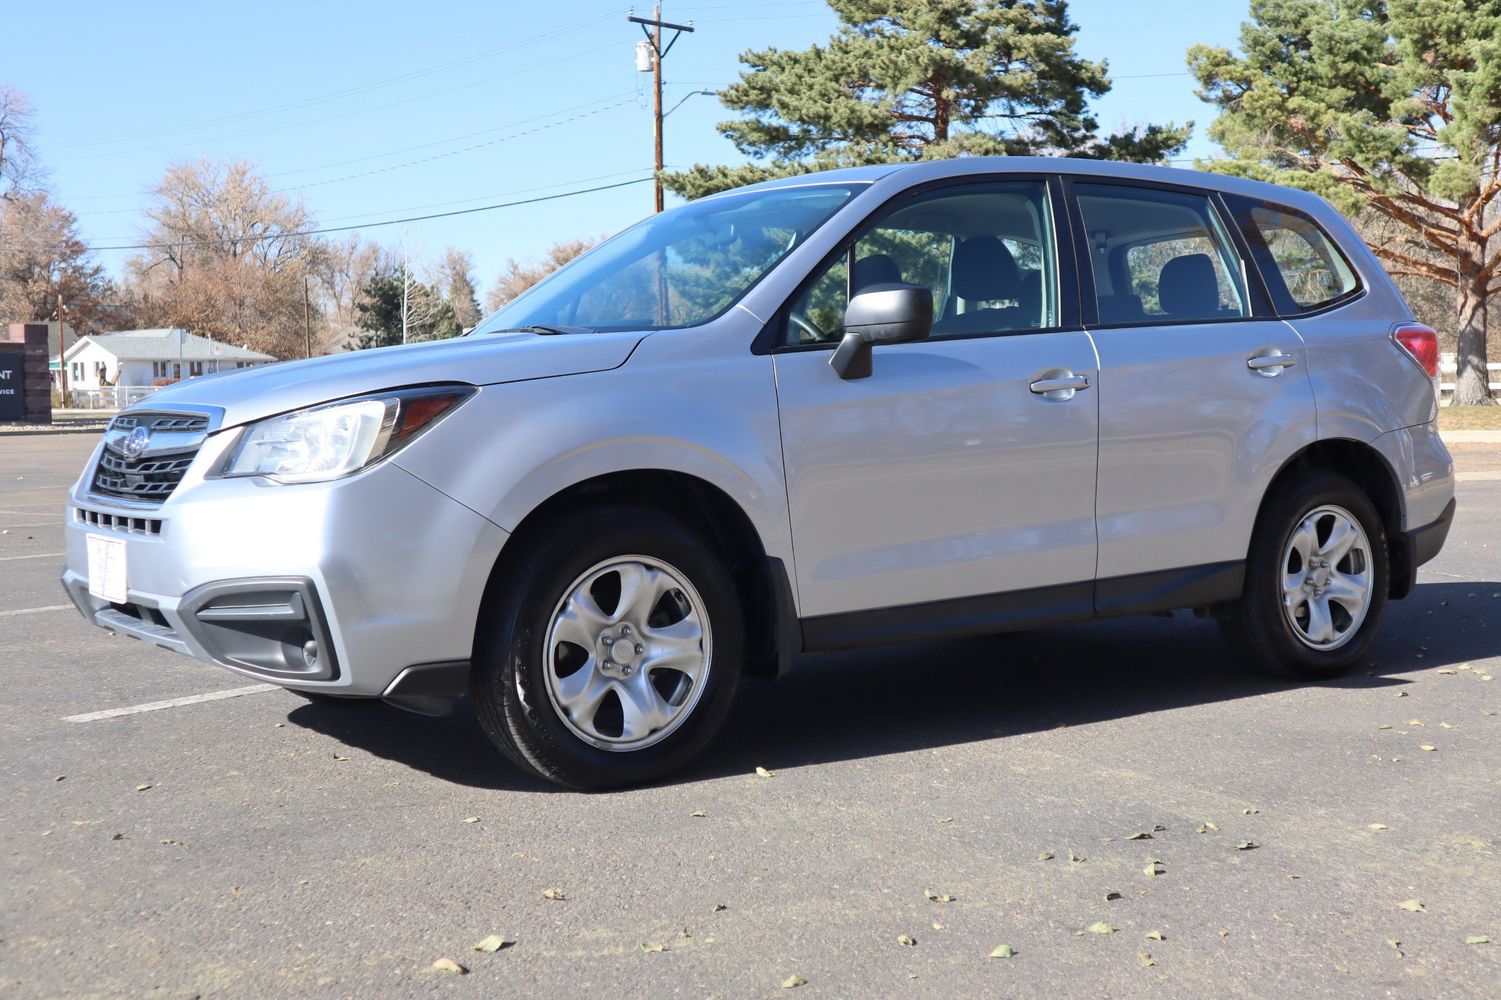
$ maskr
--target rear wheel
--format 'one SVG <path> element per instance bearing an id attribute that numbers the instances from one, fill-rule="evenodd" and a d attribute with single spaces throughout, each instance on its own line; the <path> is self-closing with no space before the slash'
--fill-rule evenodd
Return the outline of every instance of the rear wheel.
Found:
<path id="1" fill-rule="evenodd" d="M 1348 479 L 1324 471 L 1298 479 L 1266 503 L 1248 554 L 1244 593 L 1226 624 L 1226 632 L 1235 645 L 1257 668 L 1300 679 L 1324 679 L 1340 675 L 1359 661 L 1372 643 L 1385 607 L 1388 584 L 1388 550 L 1381 519 L 1368 497 Z"/>
<path id="2" fill-rule="evenodd" d="M 487 734 L 511 759 L 549 780 L 577 788 L 606 788 L 648 781 L 688 762 L 707 743 L 724 719 L 738 682 L 744 644 L 742 616 L 733 582 L 717 550 L 685 525 L 651 510 L 598 507 L 556 523 L 503 566 L 509 582 L 488 599 L 470 688 L 476 711 Z"/>

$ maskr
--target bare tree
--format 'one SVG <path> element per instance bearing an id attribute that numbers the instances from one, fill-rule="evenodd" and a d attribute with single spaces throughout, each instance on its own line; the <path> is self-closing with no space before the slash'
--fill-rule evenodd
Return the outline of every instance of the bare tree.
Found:
<path id="1" fill-rule="evenodd" d="M 355 349 L 363 332 L 358 323 L 358 309 L 367 286 L 374 275 L 388 273 L 399 267 L 399 260 L 385 248 L 352 235 L 340 242 L 326 242 L 317 249 L 312 260 L 314 298 L 321 321 L 317 347 L 322 354 Z"/>
<path id="2" fill-rule="evenodd" d="M 24 93 L 7 85 L 0 85 L 0 199 L 10 200 L 31 190 L 40 180 L 41 172 L 34 153 L 34 109 Z"/>
<path id="3" fill-rule="evenodd" d="M 472 255 L 467 251 L 451 246 L 446 249 L 433 283 L 452 307 L 455 319 L 462 329 L 470 329 L 479 323 L 481 316 L 475 287 L 472 280 L 473 264 Z"/>
<path id="4" fill-rule="evenodd" d="M 505 268 L 498 277 L 486 296 L 487 309 L 492 313 L 562 266 L 602 241 L 598 238 L 581 238 L 554 244 L 541 259 L 525 262 L 508 259 Z"/>
<path id="5" fill-rule="evenodd" d="M 15 193 L 0 201 L 0 245 L 7 249 L 0 257 L 0 316 L 6 321 L 48 321 L 56 316 L 60 298 L 67 303 L 66 322 L 80 330 L 89 330 L 114 296 L 112 288 L 78 234 L 76 216 L 51 200 L 44 191 L 21 194 Z"/>
<path id="6" fill-rule="evenodd" d="M 313 223 L 305 206 L 273 192 L 247 161 L 201 162 L 171 166 L 155 190 L 146 242 L 153 246 L 127 263 L 128 282 L 149 321 L 176 326 L 283 357 L 299 357 L 303 351 L 304 279 L 311 275 L 319 244 L 304 233 Z"/>

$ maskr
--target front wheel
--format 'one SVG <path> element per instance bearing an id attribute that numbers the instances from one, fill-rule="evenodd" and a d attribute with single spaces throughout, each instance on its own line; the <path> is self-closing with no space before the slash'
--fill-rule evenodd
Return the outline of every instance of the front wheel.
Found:
<path id="1" fill-rule="evenodd" d="M 548 780 L 576 788 L 607 788 L 649 781 L 684 764 L 705 746 L 725 717 L 739 679 L 744 641 L 741 607 L 731 578 L 717 550 L 684 524 L 653 511 L 614 507 L 589 510 L 563 520 L 522 548 L 501 569 L 508 581 L 487 600 L 470 688 L 477 714 L 488 735 L 507 756 Z"/>
<path id="2" fill-rule="evenodd" d="M 1320 472 L 1299 479 L 1269 499 L 1260 516 L 1248 555 L 1244 593 L 1226 624 L 1227 635 L 1256 667 L 1298 679 L 1315 680 L 1339 676 L 1358 662 L 1372 643 L 1385 607 L 1388 585 L 1388 550 L 1381 519 L 1370 499 L 1351 481 L 1332 473 Z"/>

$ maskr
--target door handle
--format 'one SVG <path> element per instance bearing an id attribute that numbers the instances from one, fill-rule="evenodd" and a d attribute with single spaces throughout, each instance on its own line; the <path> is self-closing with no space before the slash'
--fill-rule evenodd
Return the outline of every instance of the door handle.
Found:
<path id="1" fill-rule="evenodd" d="M 1043 377 L 1031 382 L 1029 388 L 1031 392 L 1051 400 L 1066 400 L 1072 398 L 1076 391 L 1088 388 L 1090 384 L 1088 376 L 1074 373 L 1066 369 L 1055 369 L 1043 373 Z"/>
<path id="2" fill-rule="evenodd" d="M 1280 373 L 1282 369 L 1295 365 L 1297 360 L 1292 356 L 1275 349 L 1264 349 L 1251 355 L 1247 360 L 1247 368 L 1265 377 L 1274 377 Z"/>

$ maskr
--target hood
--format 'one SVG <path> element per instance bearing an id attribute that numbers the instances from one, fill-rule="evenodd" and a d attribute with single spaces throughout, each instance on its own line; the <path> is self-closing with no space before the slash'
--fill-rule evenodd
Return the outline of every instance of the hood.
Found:
<path id="1" fill-rule="evenodd" d="M 311 359 L 279 363 L 187 379 L 153 393 L 133 408 L 142 410 L 174 406 L 211 407 L 224 410 L 223 428 L 335 399 L 425 383 L 456 382 L 485 385 L 607 370 L 621 366 L 647 333 L 631 332 L 570 335 L 545 335 L 526 333 L 490 334 L 409 345 L 354 351 Z"/>

